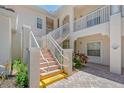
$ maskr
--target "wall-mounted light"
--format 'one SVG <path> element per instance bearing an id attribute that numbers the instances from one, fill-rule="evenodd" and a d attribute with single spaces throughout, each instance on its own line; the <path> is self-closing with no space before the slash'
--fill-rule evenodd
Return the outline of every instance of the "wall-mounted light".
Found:
<path id="1" fill-rule="evenodd" d="M 116 43 L 113 43 L 112 46 L 113 49 L 118 49 L 119 47 L 120 46 Z"/>

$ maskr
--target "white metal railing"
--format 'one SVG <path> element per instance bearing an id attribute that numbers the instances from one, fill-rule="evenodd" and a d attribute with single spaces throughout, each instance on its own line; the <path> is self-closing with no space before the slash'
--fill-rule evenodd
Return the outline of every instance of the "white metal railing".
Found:
<path id="1" fill-rule="evenodd" d="M 41 42 L 41 46 L 42 48 L 47 47 L 50 51 L 54 57 L 58 62 L 60 64 L 60 68 L 63 69 L 63 62 L 64 60 L 69 61 L 69 59 L 63 55 L 63 50 L 61 46 L 59 45 L 65 38 L 66 40 L 66 36 L 67 38 L 69 34 L 69 24 L 66 24 L 54 30 L 47 35 L 42 37 Z"/>
<path id="2" fill-rule="evenodd" d="M 66 40 L 64 39 L 68 37 L 66 36 L 68 36 L 70 31 L 69 28 L 69 23 L 66 24 L 52 31 L 51 35 L 55 41 L 56 40 L 59 44 L 60 43 L 64 40 Z"/>
<path id="3" fill-rule="evenodd" d="M 95 11 L 90 13 L 85 16 L 84 16 L 81 18 L 75 21 L 74 22 L 74 31 L 78 31 L 86 28 L 92 27 L 92 26 L 107 22 L 108 20 L 109 22 L 110 12 L 110 6 L 105 6 L 101 8 L 96 10 Z"/>
<path id="4" fill-rule="evenodd" d="M 40 48 L 40 47 L 32 31 L 30 31 L 31 36 L 30 47 L 33 47 Z M 46 62 L 47 62 L 48 68 L 49 68 L 49 63 L 47 59 L 45 58 L 41 50 L 40 49 L 40 54 L 42 58 L 43 61 Z M 46 72 L 48 72 L 49 69 L 47 69 L 48 70 L 42 69 L 43 70 Z"/>
<path id="5" fill-rule="evenodd" d="M 32 31 L 30 31 L 31 39 L 30 45 L 31 43 L 30 47 L 35 47 L 40 48 L 40 47 Z"/>
<path id="6" fill-rule="evenodd" d="M 63 55 L 63 50 L 60 45 L 55 41 L 57 40 L 53 40 L 55 39 L 50 35 L 53 33 L 49 33 L 47 36 L 47 47 L 51 52 L 54 57 L 55 59 L 56 57 L 56 59 L 60 65 L 60 68 L 63 69 L 63 62 L 66 60 L 68 63 L 69 59 Z"/>

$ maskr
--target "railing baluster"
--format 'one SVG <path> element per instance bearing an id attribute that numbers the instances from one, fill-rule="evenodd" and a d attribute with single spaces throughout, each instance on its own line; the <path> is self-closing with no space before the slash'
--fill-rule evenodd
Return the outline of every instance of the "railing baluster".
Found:
<path id="1" fill-rule="evenodd" d="M 109 11 L 110 13 L 109 6 L 104 6 L 106 7 L 103 7 L 85 16 L 75 21 L 74 21 L 73 25 L 74 23 L 74 31 L 78 31 L 92 26 L 107 22 L 108 20 L 109 22 L 109 18 L 110 14 Z"/>

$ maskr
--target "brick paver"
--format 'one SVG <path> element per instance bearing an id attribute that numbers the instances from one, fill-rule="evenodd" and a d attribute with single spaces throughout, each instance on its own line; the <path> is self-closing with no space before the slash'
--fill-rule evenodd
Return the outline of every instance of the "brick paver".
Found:
<path id="1" fill-rule="evenodd" d="M 101 65 L 88 63 L 85 67 L 82 67 L 81 71 L 79 71 L 75 73 L 71 76 L 67 78 L 56 82 L 48 86 L 48 88 L 124 88 L 124 75 L 119 75 L 112 73 L 109 72 L 109 67 Z"/>

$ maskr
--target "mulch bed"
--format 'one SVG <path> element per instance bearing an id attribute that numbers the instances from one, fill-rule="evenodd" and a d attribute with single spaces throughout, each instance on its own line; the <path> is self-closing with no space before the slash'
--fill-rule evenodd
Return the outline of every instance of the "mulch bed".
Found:
<path id="1" fill-rule="evenodd" d="M 2 80 L 0 78 L 0 88 L 17 88 L 16 83 L 16 81 L 15 76 L 8 76 L 8 79 Z"/>

